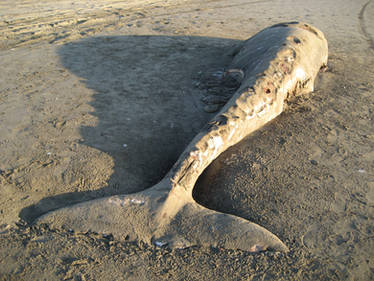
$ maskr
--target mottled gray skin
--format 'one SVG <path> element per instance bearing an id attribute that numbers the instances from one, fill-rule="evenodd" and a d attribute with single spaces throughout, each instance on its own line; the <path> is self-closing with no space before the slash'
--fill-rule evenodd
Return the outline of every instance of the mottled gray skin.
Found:
<path id="1" fill-rule="evenodd" d="M 190 143 L 171 170 L 161 182 L 145 191 L 133 194 L 113 196 L 82 203 L 51 212 L 38 219 L 36 223 L 47 223 L 54 227 L 64 227 L 82 232 L 91 230 L 100 233 L 113 234 L 117 239 L 130 240 L 138 239 L 156 245 L 180 248 L 198 245 L 239 249 L 255 252 L 268 249 L 287 251 L 287 246 L 277 237 L 262 227 L 242 218 L 208 209 L 196 203 L 192 196 L 192 191 L 199 176 L 210 163 L 225 150 L 282 113 L 286 101 L 296 95 L 313 91 L 314 80 L 319 70 L 327 64 L 328 52 L 327 42 L 322 32 L 307 24 L 294 22 L 274 25 L 260 32 L 243 43 L 239 49 L 233 51 L 234 58 L 228 69 L 240 70 L 244 75 L 240 87 L 229 101 L 221 110 Z"/>

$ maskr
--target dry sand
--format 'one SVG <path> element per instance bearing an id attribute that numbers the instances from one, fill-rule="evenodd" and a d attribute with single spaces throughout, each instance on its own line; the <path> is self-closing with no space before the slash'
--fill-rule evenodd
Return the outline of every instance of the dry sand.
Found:
<path id="1" fill-rule="evenodd" d="M 374 1 L 293 1 L 289 0 L 267 1 L 232 0 L 228 1 L 107 1 L 30 1 L 1 1 L 0 6 L 0 154 L 0 280 L 199 280 L 203 278 L 207 280 L 374 280 L 374 133 L 372 124 L 374 95 Z M 28 225 L 38 216 L 54 209 L 94 198 L 143 190 L 162 178 L 188 143 L 212 115 L 204 112 L 201 100 L 206 92 L 195 85 L 201 74 L 228 64 L 228 57 L 224 55 L 235 44 L 271 24 L 292 20 L 306 21 L 325 32 L 330 48 L 329 70 L 321 75 L 313 93 L 290 105 L 287 111 L 270 124 L 227 151 L 208 167 L 195 188 L 195 198 L 205 206 L 249 219 L 267 228 L 284 240 L 291 250 L 288 254 L 266 252 L 259 254 L 221 249 L 196 247 L 171 251 L 138 243 L 122 243 L 109 236 L 91 233 L 80 234 Z"/>

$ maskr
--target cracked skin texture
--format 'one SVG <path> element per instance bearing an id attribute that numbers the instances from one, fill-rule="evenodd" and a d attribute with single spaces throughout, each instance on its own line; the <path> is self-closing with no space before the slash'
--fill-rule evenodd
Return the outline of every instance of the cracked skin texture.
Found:
<path id="1" fill-rule="evenodd" d="M 172 248 L 183 248 L 195 245 L 219 247 L 256 252 L 269 249 L 287 252 L 287 246 L 275 235 L 258 225 L 239 217 L 210 210 L 196 203 L 192 196 L 192 191 L 197 180 L 206 167 L 224 151 L 282 113 L 286 102 L 294 96 L 313 91 L 314 80 L 320 69 L 326 66 L 328 55 L 327 41 L 321 31 L 307 24 L 296 22 L 278 24 L 265 29 L 246 41 L 233 51 L 233 59 L 229 69 L 241 69 L 244 74 L 240 87 L 220 111 L 189 144 L 174 166 L 161 182 L 146 190 L 135 194 L 113 196 L 82 203 L 51 212 L 37 219 L 36 223 L 47 223 L 53 228 L 63 228 L 72 229 L 78 232 L 94 231 L 99 233 L 110 234 L 121 240 L 140 240 L 160 246 L 168 246 Z"/>

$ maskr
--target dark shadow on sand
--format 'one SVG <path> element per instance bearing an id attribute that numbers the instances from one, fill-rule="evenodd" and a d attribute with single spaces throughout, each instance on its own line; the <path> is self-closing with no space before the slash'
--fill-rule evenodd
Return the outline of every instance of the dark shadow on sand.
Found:
<path id="1" fill-rule="evenodd" d="M 131 193 L 145 189 L 157 183 L 169 170 L 189 142 L 212 115 L 203 112 L 200 100 L 202 91 L 194 87 L 194 79 L 199 71 L 223 67 L 232 59 L 226 55 L 228 50 L 239 41 L 219 38 L 197 37 L 144 36 L 107 36 L 90 38 L 62 45 L 58 50 L 62 64 L 68 71 L 81 78 L 88 88 L 94 91 L 90 105 L 94 110 L 90 113 L 98 119 L 96 127 L 81 127 L 82 145 L 88 146 L 110 155 L 114 162 L 114 171 L 106 187 L 80 192 L 71 192 L 42 199 L 36 204 L 24 208 L 20 213 L 20 217 L 29 223 L 46 212 L 77 203 L 110 195 Z"/>

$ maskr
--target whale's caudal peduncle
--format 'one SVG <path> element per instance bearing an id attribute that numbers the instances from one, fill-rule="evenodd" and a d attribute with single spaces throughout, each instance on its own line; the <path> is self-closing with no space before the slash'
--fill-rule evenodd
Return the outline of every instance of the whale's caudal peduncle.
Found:
<path id="1" fill-rule="evenodd" d="M 64 227 L 78 231 L 92 231 L 100 233 L 110 233 L 119 239 L 132 240 L 138 239 L 161 246 L 166 245 L 170 247 L 186 247 L 194 245 L 212 246 L 246 250 L 254 252 L 269 249 L 288 251 L 279 238 L 262 227 L 242 218 L 208 209 L 196 203 L 192 196 L 192 191 L 198 178 L 207 166 L 219 155 L 229 147 L 237 143 L 245 137 L 282 113 L 285 102 L 294 96 L 313 91 L 314 80 L 319 70 L 327 64 L 328 52 L 327 42 L 322 32 L 307 24 L 295 22 L 278 24 L 263 30 L 243 43 L 240 49 L 234 50 L 234 57 L 228 71 L 239 72 L 241 77 L 241 84 L 231 99 L 191 142 L 170 171 L 160 183 L 142 192 L 126 195 L 113 196 L 82 203 L 51 212 L 38 219 L 36 223 L 47 223 L 54 227 Z"/>

